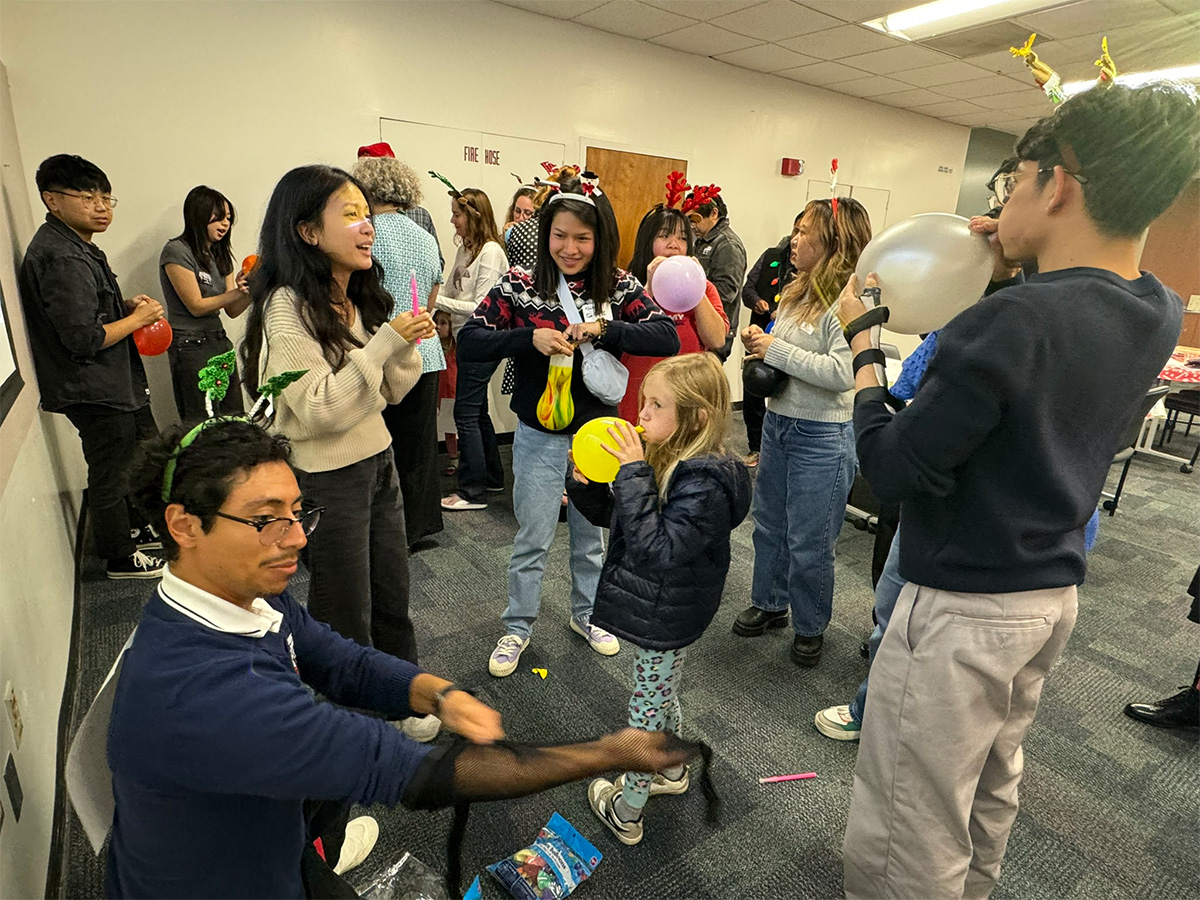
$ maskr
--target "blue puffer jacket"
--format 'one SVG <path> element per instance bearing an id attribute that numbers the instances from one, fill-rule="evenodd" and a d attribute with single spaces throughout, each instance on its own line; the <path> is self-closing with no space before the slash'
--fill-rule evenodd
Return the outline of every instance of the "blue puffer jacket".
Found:
<path id="1" fill-rule="evenodd" d="M 582 485 L 568 478 L 568 493 L 578 509 L 594 524 L 611 528 L 608 554 L 602 570 L 592 619 L 593 623 L 642 648 L 654 650 L 680 649 L 697 641 L 717 612 L 730 564 L 730 532 L 745 519 L 751 504 L 751 478 L 745 465 L 730 457 L 709 456 L 681 462 L 676 468 L 665 504 L 660 505 L 654 471 L 642 461 L 622 465 L 612 486 L 597 484 Z"/>

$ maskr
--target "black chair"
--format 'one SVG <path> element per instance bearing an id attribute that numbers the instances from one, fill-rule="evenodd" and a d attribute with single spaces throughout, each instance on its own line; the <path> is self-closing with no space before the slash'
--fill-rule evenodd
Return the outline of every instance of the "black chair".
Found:
<path id="1" fill-rule="evenodd" d="M 1169 394 L 1164 400 L 1164 405 L 1167 411 L 1167 417 L 1164 423 L 1159 443 L 1160 448 L 1172 439 L 1181 414 L 1189 416 L 1183 435 L 1188 436 L 1195 419 L 1200 413 L 1200 390 L 1184 390 Z M 1198 443 L 1189 461 L 1180 466 L 1181 473 L 1188 474 L 1192 472 L 1200 455 L 1200 443 Z"/>
<path id="2" fill-rule="evenodd" d="M 1111 516 L 1115 514 L 1131 462 L 1135 452 L 1134 446 L 1137 442 L 1142 430 L 1146 417 L 1158 401 L 1167 395 L 1170 386 L 1163 385 L 1150 388 L 1133 418 L 1128 425 L 1119 445 L 1122 449 L 1115 454 L 1111 465 L 1123 464 L 1119 480 L 1114 493 L 1102 492 L 1101 496 L 1109 498 L 1103 501 L 1102 507 Z"/>

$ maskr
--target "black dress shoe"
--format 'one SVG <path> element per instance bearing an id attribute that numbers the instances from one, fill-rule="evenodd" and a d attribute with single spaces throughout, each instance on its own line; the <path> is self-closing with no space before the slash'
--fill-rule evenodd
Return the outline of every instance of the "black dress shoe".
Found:
<path id="1" fill-rule="evenodd" d="M 732 627 L 733 633 L 742 636 L 758 636 L 764 634 L 768 629 L 785 627 L 788 623 L 788 611 L 768 611 L 752 606 L 737 617 Z"/>
<path id="2" fill-rule="evenodd" d="M 1185 727 L 1200 727 L 1200 692 L 1190 685 L 1172 697 L 1148 703 L 1131 703 L 1125 707 L 1125 713 L 1132 718 L 1155 726 L 1168 728 Z"/>
<path id="3" fill-rule="evenodd" d="M 823 635 L 809 637 L 797 635 L 794 639 L 791 651 L 791 658 L 796 664 L 807 667 L 815 666 L 819 661 L 823 645 Z"/>

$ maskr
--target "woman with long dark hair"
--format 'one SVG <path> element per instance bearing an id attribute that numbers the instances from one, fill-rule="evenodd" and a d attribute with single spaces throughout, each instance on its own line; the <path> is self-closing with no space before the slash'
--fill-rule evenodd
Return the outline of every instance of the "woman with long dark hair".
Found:
<path id="1" fill-rule="evenodd" d="M 593 394 L 582 377 L 581 343 L 616 354 L 673 355 L 680 346 L 672 321 L 660 312 L 636 279 L 615 266 L 618 241 L 614 217 L 602 212 L 597 201 L 586 195 L 557 193 L 544 205 L 538 217 L 538 252 L 534 272 L 513 267 L 495 285 L 459 333 L 459 360 L 491 361 L 514 357 L 516 382 L 510 406 L 520 420 L 513 444 L 514 510 L 519 525 L 509 566 L 508 605 L 502 619 L 506 631 L 488 661 L 491 674 L 501 678 L 515 670 L 538 615 L 546 555 L 554 537 L 569 468 L 568 453 L 574 431 L 593 418 L 615 415 L 616 409 Z M 572 587 L 570 627 L 598 653 L 611 656 L 620 650 L 617 638 L 590 622 L 603 556 L 601 529 L 589 523 L 571 504 L 566 515 L 570 531 Z M 574 303 L 578 321 L 572 324 L 562 303 Z M 550 404 L 546 397 L 553 387 L 563 390 Z"/>
<path id="2" fill-rule="evenodd" d="M 451 193 L 451 220 L 459 246 L 450 276 L 436 299 L 436 309 L 450 313 L 452 320 L 452 331 L 455 335 L 507 269 L 508 265 L 488 194 L 479 189 L 468 188 Z M 499 361 L 471 362 L 463 360 L 458 368 L 454 412 L 455 425 L 458 434 L 459 462 L 457 473 L 457 491 L 440 501 L 442 508 L 451 511 L 479 510 L 487 507 L 486 493 L 504 490 L 504 473 L 495 432 L 488 408 L 488 388 Z"/>
<path id="3" fill-rule="evenodd" d="M 693 227 L 686 214 L 675 208 L 659 205 L 649 211 L 640 222 L 635 241 L 635 247 L 629 270 L 645 287 L 647 294 L 653 298 L 652 274 L 663 259 L 681 255 L 693 256 L 695 238 Z M 680 341 L 680 354 L 716 350 L 724 346 L 729 328 L 717 288 L 706 279 L 706 294 L 694 309 L 682 314 L 663 310 L 674 322 Z M 639 413 L 639 391 L 646 374 L 661 358 L 625 355 L 620 359 L 629 371 L 628 386 L 624 397 L 618 406 L 618 416 L 635 423 Z"/>
<path id="4" fill-rule="evenodd" d="M 782 390 L 768 399 L 753 510 L 755 558 L 752 585 L 752 606 L 736 617 L 733 633 L 753 637 L 787 625 L 790 606 L 794 636 L 790 658 L 799 665 L 815 666 L 820 658 L 825 630 L 832 614 L 835 547 L 856 465 L 852 418 L 854 380 L 849 349 L 836 314 L 836 302 L 872 233 L 867 210 L 856 200 L 839 197 L 836 201 L 814 200 L 806 206 L 791 244 L 791 261 L 797 273 L 783 292 L 771 334 L 753 324 L 740 333 L 748 354 L 789 375 Z"/>
<path id="5" fill-rule="evenodd" d="M 317 164 L 291 170 L 279 181 L 269 202 L 262 226 L 258 264 L 249 278 L 253 305 L 242 352 L 244 378 L 254 393 L 262 380 L 296 369 L 306 373 L 275 400 L 275 428 L 291 439 L 296 475 L 307 502 L 324 507 L 324 526 L 308 540 L 309 613 L 346 637 L 415 663 L 418 652 L 409 611 L 409 575 L 403 508 L 390 436 L 381 412 L 387 403 L 398 403 L 419 380 L 422 364 L 414 342 L 435 335 L 429 312 L 402 311 L 390 319 L 395 301 L 382 285 L 382 269 L 372 256 L 374 233 L 367 196 L 360 183 L 343 170 Z M 433 737 L 437 720 L 407 725 L 410 736 Z"/>
<path id="6" fill-rule="evenodd" d="M 206 416 L 205 396 L 198 386 L 198 374 L 211 357 L 231 350 L 233 346 L 226 334 L 220 316 L 222 309 L 231 317 L 239 317 L 250 303 L 245 276 L 234 272 L 231 238 L 236 215 L 233 206 L 224 195 L 212 188 L 201 185 L 189 191 L 183 206 L 184 231 L 166 243 L 159 257 L 159 276 L 168 318 L 175 334 L 168 354 L 177 409 L 182 421 L 198 421 Z M 245 411 L 237 369 L 232 372 L 228 391 L 218 411 L 227 414 L 239 414 Z"/>

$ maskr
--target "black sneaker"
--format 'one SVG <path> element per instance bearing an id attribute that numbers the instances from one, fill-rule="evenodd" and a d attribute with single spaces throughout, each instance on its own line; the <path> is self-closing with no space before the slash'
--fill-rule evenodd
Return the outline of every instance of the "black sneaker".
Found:
<path id="1" fill-rule="evenodd" d="M 162 550 L 161 538 L 151 524 L 147 524 L 139 528 L 133 528 L 130 532 L 130 536 L 138 549 L 142 551 L 149 550 Z"/>
<path id="2" fill-rule="evenodd" d="M 109 579 L 119 580 L 126 579 L 151 579 L 160 578 L 166 563 L 164 559 L 137 550 L 128 558 L 113 560 L 109 560 L 106 569 L 106 574 Z"/>

